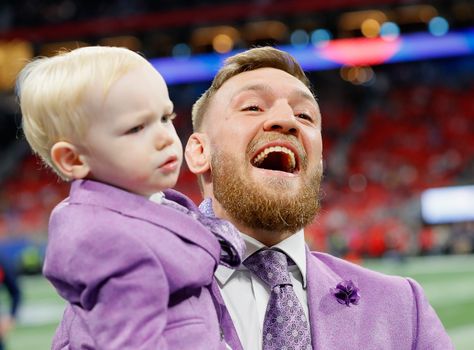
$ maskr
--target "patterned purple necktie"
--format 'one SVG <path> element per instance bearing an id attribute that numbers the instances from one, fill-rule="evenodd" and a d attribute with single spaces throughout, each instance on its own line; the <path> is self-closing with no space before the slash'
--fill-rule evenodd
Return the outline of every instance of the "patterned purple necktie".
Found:
<path id="1" fill-rule="evenodd" d="M 307 350 L 312 349 L 309 325 L 300 302 L 295 294 L 288 270 L 288 263 L 286 254 L 280 251 L 269 249 L 262 249 L 245 260 L 243 264 L 260 279 L 270 287 L 271 293 L 266 311 L 263 328 L 263 350 Z"/>

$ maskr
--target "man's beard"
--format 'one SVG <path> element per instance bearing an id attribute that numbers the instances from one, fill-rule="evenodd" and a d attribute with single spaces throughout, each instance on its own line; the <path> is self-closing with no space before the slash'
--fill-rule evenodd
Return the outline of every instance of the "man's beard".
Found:
<path id="1" fill-rule="evenodd" d="M 320 198 L 319 193 L 322 174 L 322 165 L 308 171 L 302 167 L 302 182 L 296 193 L 291 189 L 294 184 L 289 184 L 289 180 L 279 178 L 267 179 L 265 184 L 259 184 L 251 179 L 247 168 L 251 166 L 249 162 L 242 164 L 229 155 L 225 155 L 221 152 L 216 151 L 212 157 L 212 178 L 214 195 L 230 217 L 252 229 L 264 230 L 268 231 L 293 233 L 311 223 L 319 210 Z"/>

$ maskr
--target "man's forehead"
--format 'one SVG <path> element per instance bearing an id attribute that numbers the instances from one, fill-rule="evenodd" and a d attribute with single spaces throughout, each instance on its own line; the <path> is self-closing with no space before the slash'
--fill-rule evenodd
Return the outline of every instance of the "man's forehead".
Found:
<path id="1" fill-rule="evenodd" d="M 250 71 L 243 72 L 236 75 L 227 80 L 218 90 L 218 94 L 223 95 L 229 101 L 242 93 L 247 91 L 251 91 L 274 94 L 287 93 L 290 95 L 306 99 L 315 104 L 317 104 L 315 97 L 310 90 L 301 80 L 282 70 L 275 68 L 266 67 Z"/>

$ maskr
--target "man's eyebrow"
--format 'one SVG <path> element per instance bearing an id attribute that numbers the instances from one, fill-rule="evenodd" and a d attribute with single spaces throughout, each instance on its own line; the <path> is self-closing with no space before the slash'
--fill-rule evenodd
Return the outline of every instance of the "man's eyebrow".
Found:
<path id="1" fill-rule="evenodd" d="M 315 99 L 314 95 L 305 91 L 301 90 L 297 89 L 299 90 L 295 90 L 293 94 L 297 96 L 296 97 L 302 98 L 306 100 L 308 100 L 312 103 L 317 104 L 316 97 Z"/>

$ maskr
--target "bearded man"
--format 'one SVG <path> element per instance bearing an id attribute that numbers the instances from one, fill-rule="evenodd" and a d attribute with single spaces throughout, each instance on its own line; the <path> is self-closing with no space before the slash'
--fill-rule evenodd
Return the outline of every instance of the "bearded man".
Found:
<path id="1" fill-rule="evenodd" d="M 319 191 L 322 173 L 321 113 L 307 77 L 291 55 L 271 47 L 253 48 L 228 58 L 208 89 L 193 107 L 193 133 L 187 143 L 185 154 L 189 169 L 197 175 L 205 201 L 202 209 L 208 213 L 229 220 L 239 229 L 246 244 L 245 262 L 235 270 L 220 265 L 215 274 L 216 280 L 213 288 L 223 336 L 232 349 L 366 349 L 452 349 L 453 345 L 435 312 L 428 302 L 420 285 L 412 279 L 382 275 L 324 253 L 309 251 L 304 240 L 304 227 L 313 220 L 319 209 Z"/>

